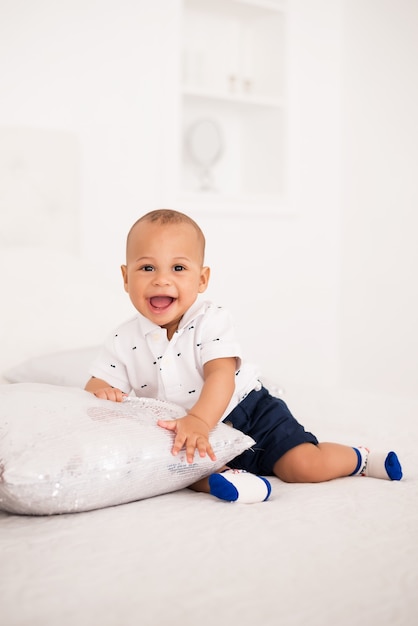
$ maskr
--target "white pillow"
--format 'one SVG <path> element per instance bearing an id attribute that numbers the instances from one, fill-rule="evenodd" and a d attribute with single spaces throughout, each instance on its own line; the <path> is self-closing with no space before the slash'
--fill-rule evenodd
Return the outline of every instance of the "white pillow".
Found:
<path id="1" fill-rule="evenodd" d="M 238 430 L 221 423 L 211 432 L 211 442 L 217 457 L 216 462 L 196 454 L 193 464 L 187 464 L 184 451 L 175 457 L 171 453 L 174 434 L 156 425 L 157 419 L 171 419 L 184 415 L 184 409 L 170 403 L 144 398 L 131 398 L 122 403 L 101 400 L 81 389 L 33 383 L 0 386 L 0 509 L 11 513 L 43 515 L 84 511 L 125 503 L 181 489 L 218 469 L 255 443 Z"/>
<path id="2" fill-rule="evenodd" d="M 9 382 L 14 383 L 22 383 L 26 382 L 41 383 L 84 388 L 86 383 L 90 377 L 89 371 L 89 367 L 99 351 L 101 347 L 95 346 L 75 350 L 71 350 L 43 355 L 29 359 L 3 373 L 3 377 Z"/>

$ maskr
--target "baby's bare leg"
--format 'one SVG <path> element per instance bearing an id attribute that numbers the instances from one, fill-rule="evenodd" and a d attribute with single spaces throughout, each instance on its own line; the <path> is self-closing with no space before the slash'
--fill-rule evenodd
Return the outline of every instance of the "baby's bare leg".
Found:
<path id="1" fill-rule="evenodd" d="M 402 469 L 397 456 L 394 452 L 371 452 L 366 448 L 361 447 L 357 448 L 334 443 L 321 443 L 317 445 L 309 443 L 303 443 L 285 453 L 275 464 L 273 470 L 276 476 L 286 482 L 321 482 L 354 474 L 390 480 L 400 480 L 402 476 Z"/>
<path id="2" fill-rule="evenodd" d="M 354 449 L 348 446 L 332 443 L 321 443 L 317 445 L 309 443 L 303 443 L 290 450 L 281 457 L 275 464 L 273 470 L 275 475 L 285 482 L 321 482 L 350 475 L 355 471 L 357 464 L 357 455 Z"/>
<path id="3" fill-rule="evenodd" d="M 206 477 L 190 485 L 189 484 L 189 489 L 193 490 L 194 491 L 206 493 L 210 493 L 210 490 L 208 477 Z"/>

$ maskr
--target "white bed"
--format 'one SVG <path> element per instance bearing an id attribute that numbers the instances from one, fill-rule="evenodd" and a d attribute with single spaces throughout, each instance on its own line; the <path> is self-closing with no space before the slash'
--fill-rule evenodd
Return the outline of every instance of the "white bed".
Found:
<path id="1" fill-rule="evenodd" d="M 286 391 L 284 397 L 300 421 L 322 439 L 396 450 L 403 464 L 404 480 L 397 482 L 353 477 L 318 485 L 289 485 L 272 478 L 272 496 L 268 502 L 255 505 L 227 504 L 187 489 L 127 504 L 83 513 L 33 517 L 0 513 L 0 622 L 5 626 L 131 626 L 218 624 L 306 626 L 348 626 L 360 622 L 375 626 L 412 626 L 418 623 L 418 454 L 418 398 L 382 397 L 345 390 L 296 387 L 283 382 Z M 69 249 L 34 248 L 32 241 L 21 241 L 16 227 L 12 239 L 1 244 L 0 368 L 14 380 L 82 384 L 91 350 L 125 306 L 114 301 L 112 310 L 98 318 L 105 295 L 98 284 L 95 292 L 86 277 L 84 263 Z M 56 263 L 67 276 L 62 292 L 52 269 Z M 62 321 L 72 321 L 62 334 Z M 44 357 L 53 351 L 62 351 L 58 356 Z M 35 359 L 21 366 L 27 358 Z"/>
<path id="2" fill-rule="evenodd" d="M 403 461 L 405 477 L 400 483 L 354 477 L 319 485 L 289 485 L 272 478 L 273 494 L 268 502 L 255 505 L 227 504 L 187 489 L 124 505 L 90 512 L 47 517 L 25 517 L 0 513 L 0 543 L 1 565 L 0 588 L 2 622 L 5 626 L 106 625 L 204 624 L 327 625 L 348 626 L 359 619 L 368 624 L 414 626 L 418 617 L 418 508 L 417 497 L 418 463 L 415 449 L 417 438 L 417 402 L 361 396 L 340 392 L 330 395 L 304 389 L 288 393 L 291 404 L 317 434 L 348 442 L 366 441 L 375 447 L 390 441 Z"/>

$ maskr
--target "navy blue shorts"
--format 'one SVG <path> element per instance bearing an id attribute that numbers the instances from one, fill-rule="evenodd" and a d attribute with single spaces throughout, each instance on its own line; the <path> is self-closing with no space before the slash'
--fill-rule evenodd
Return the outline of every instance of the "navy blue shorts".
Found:
<path id="1" fill-rule="evenodd" d="M 304 427 L 300 425 L 290 412 L 284 401 L 270 395 L 266 388 L 250 392 L 224 420 L 225 423 L 240 430 L 254 439 L 256 444 L 251 448 L 227 463 L 229 467 L 236 469 L 243 469 L 256 474 L 267 475 L 273 475 L 273 468 L 276 462 L 289 450 L 303 443 L 318 444 L 318 440 L 312 433 L 305 431 Z"/>

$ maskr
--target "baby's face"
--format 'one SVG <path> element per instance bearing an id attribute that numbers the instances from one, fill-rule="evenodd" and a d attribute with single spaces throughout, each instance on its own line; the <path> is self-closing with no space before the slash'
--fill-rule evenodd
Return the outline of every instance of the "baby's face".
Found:
<path id="1" fill-rule="evenodd" d="M 167 329 L 168 338 L 171 338 L 185 312 L 195 301 L 198 295 L 206 290 L 209 278 L 209 268 L 202 267 L 203 259 L 202 244 L 195 229 L 189 223 L 171 224 L 163 224 L 144 221 L 137 224 L 129 238 L 126 265 L 122 266 L 125 289 L 128 293 L 133 304 L 138 311 L 157 325 Z"/>

